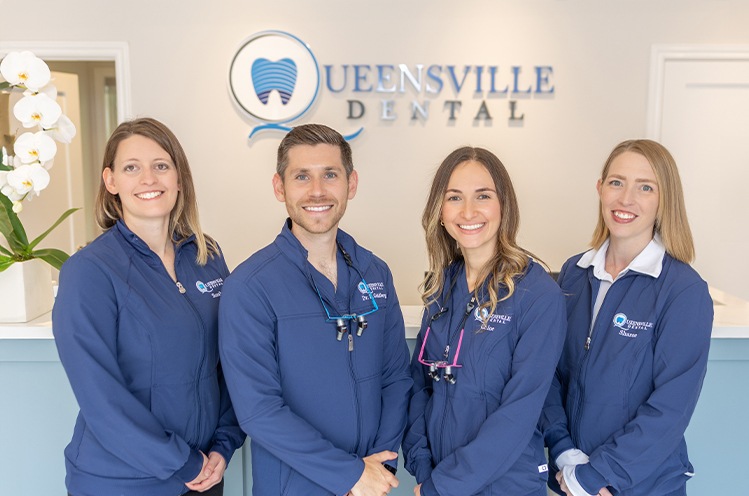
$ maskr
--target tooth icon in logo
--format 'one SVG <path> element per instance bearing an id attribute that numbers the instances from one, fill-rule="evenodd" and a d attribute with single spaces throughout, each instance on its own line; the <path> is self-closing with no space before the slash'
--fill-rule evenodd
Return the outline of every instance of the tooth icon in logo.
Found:
<path id="1" fill-rule="evenodd" d="M 297 67 L 294 61 L 288 58 L 284 58 L 276 62 L 263 58 L 258 58 L 253 62 L 251 70 L 252 79 L 256 95 L 263 104 L 267 104 L 270 93 L 274 90 L 278 91 L 283 105 L 286 105 L 291 97 L 296 84 L 297 74 Z"/>

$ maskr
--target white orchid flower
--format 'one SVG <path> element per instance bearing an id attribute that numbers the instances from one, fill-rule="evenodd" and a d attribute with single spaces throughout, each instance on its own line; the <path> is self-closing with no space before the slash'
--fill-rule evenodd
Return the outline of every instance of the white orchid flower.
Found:
<path id="1" fill-rule="evenodd" d="M 51 137 L 62 143 L 69 144 L 76 135 L 76 128 L 72 121 L 64 114 L 61 115 L 56 124 L 46 130 Z"/>
<path id="2" fill-rule="evenodd" d="M 2 161 L 3 165 L 13 167 L 17 167 L 24 164 L 18 156 L 9 155 L 5 155 Z"/>
<path id="3" fill-rule="evenodd" d="M 7 183 L 7 177 L 10 172 L 8 171 L 0 171 L 0 193 L 8 197 L 13 202 L 22 200 L 24 196 L 23 194 L 19 194 L 12 186 Z"/>
<path id="4" fill-rule="evenodd" d="M 43 87 L 36 92 L 29 91 L 25 91 L 23 95 L 29 95 L 39 93 L 45 94 L 52 99 L 56 101 L 58 94 L 56 86 L 53 84 L 48 84 Z"/>
<path id="5" fill-rule="evenodd" d="M 23 51 L 21 52 L 11 52 L 4 58 L 0 64 L 0 72 L 5 80 L 15 87 L 21 85 L 34 92 L 47 85 L 50 80 L 51 74 L 49 68 L 45 62 L 29 51 Z"/>
<path id="6" fill-rule="evenodd" d="M 13 170 L 8 172 L 7 179 L 8 186 L 12 187 L 16 194 L 24 196 L 32 191 L 37 195 L 50 184 L 50 176 L 47 170 L 41 164 L 35 163 L 33 164 L 25 164 Z"/>
<path id="7" fill-rule="evenodd" d="M 18 214 L 19 213 L 23 210 L 23 203 L 22 205 L 21 201 L 14 201 L 12 205 L 12 209 L 14 213 Z"/>
<path id="8" fill-rule="evenodd" d="M 14 151 L 24 164 L 30 164 L 36 162 L 46 162 L 53 159 L 57 151 L 57 146 L 54 140 L 45 131 L 40 131 L 35 133 L 27 132 L 18 137 L 14 145 Z"/>
<path id="9" fill-rule="evenodd" d="M 44 93 L 30 95 L 26 95 L 17 102 L 14 107 L 14 115 L 22 124 L 26 128 L 30 128 L 38 125 L 45 129 L 49 128 L 54 126 L 62 114 L 62 110 L 59 104 Z"/>

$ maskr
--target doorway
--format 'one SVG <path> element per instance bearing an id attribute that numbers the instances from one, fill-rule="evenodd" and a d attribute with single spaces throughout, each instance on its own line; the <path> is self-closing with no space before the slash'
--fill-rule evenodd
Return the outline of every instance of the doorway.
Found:
<path id="1" fill-rule="evenodd" d="M 1 42 L 0 47 L 0 58 L 10 51 L 29 50 L 46 62 L 53 73 L 54 83 L 58 89 L 58 100 L 64 112 L 76 124 L 77 134 L 70 145 L 59 144 L 52 169 L 50 186 L 29 204 L 20 215 L 30 237 L 34 237 L 50 226 L 62 212 L 69 208 L 78 207 L 83 209 L 68 218 L 43 241 L 40 247 L 56 247 L 72 253 L 94 239 L 101 232 L 94 220 L 93 207 L 99 182 L 104 146 L 113 129 L 130 114 L 129 99 L 129 63 L 126 43 L 23 43 Z M 0 128 L 4 133 L 13 135 L 20 127 L 11 114 L 3 111 L 3 121 Z M 13 101 L 5 103 L 11 111 Z M 11 99 L 17 95 L 4 95 Z"/>

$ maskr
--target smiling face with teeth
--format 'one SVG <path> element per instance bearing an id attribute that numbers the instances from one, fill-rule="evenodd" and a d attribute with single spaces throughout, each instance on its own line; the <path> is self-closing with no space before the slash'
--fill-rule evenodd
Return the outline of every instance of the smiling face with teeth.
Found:
<path id="1" fill-rule="evenodd" d="M 288 150 L 288 162 L 281 177 L 278 173 L 274 175 L 273 182 L 274 192 L 277 199 L 285 204 L 292 223 L 292 232 L 301 240 L 321 235 L 335 235 L 340 220 L 345 212 L 348 200 L 353 199 L 356 193 L 358 181 L 357 172 L 353 171 L 347 176 L 339 147 L 328 144 L 296 145 Z"/>
<path id="2" fill-rule="evenodd" d="M 122 207 L 123 220 L 132 230 L 140 225 L 162 223 L 168 228 L 171 213 L 176 203 L 179 190 L 178 173 L 171 157 L 156 141 L 141 135 L 135 134 L 120 142 L 111 168 L 107 167 L 103 171 L 104 184 L 109 193 L 119 196 Z"/>
<path id="3" fill-rule="evenodd" d="M 493 257 L 497 249 L 497 241 L 501 218 L 501 208 L 493 178 L 484 165 L 476 161 L 467 161 L 458 165 L 452 173 L 449 180 L 442 204 L 441 219 L 448 234 L 456 240 L 464 256 L 473 259 L 481 265 Z"/>
<path id="4" fill-rule="evenodd" d="M 598 181 L 597 188 L 600 197 L 603 221 L 608 229 L 611 243 L 626 243 L 639 253 L 650 241 L 653 237 L 659 202 L 658 185 L 655 172 L 644 155 L 630 151 L 625 151 L 612 160 L 606 177 Z"/>

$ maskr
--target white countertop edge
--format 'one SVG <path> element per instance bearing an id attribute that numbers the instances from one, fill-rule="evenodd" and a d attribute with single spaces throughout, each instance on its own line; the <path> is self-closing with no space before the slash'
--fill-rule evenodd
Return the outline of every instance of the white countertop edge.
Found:
<path id="1" fill-rule="evenodd" d="M 733 296 L 711 287 L 710 292 L 715 304 L 715 315 L 712 334 L 713 339 L 744 339 L 749 338 L 749 302 Z M 11 339 L 18 340 L 53 339 L 51 317 L 51 313 L 47 313 L 27 323 L 15 324 L 6 324 L 0 323 L 0 340 Z M 420 327 L 423 308 L 421 305 L 402 305 L 407 339 L 415 339 Z"/>

